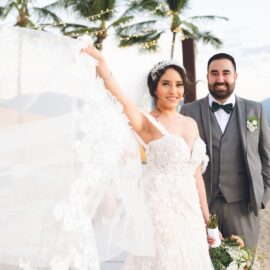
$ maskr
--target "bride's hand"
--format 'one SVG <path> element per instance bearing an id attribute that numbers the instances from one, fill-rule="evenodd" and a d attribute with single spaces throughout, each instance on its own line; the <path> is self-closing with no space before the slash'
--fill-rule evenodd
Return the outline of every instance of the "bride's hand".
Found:
<path id="1" fill-rule="evenodd" d="M 113 78 L 110 70 L 108 67 L 104 57 L 103 56 L 101 52 L 97 49 L 96 50 L 95 46 L 91 43 L 90 42 L 88 46 L 81 49 L 81 52 L 87 53 L 90 56 L 97 60 L 97 67 L 96 65 L 98 75 L 103 79 L 104 83 L 106 83 L 106 87 L 108 87 L 108 80 L 109 82 Z M 107 89 L 110 91 L 110 89 L 108 88 Z"/>
<path id="2" fill-rule="evenodd" d="M 210 246 L 214 244 L 215 242 L 215 238 L 211 237 L 212 236 L 207 235 L 207 241 L 209 245 Z M 219 236 L 220 240 L 223 240 L 224 239 L 221 232 L 219 230 Z"/>
<path id="3" fill-rule="evenodd" d="M 212 237 L 208 235 L 207 236 L 207 241 L 209 246 L 213 245 L 215 243 L 215 239 Z"/>
<path id="4" fill-rule="evenodd" d="M 104 58 L 101 52 L 97 49 L 96 48 L 91 42 L 87 47 L 82 48 L 81 51 L 86 53 L 100 62 L 100 61 L 104 61 Z"/>
<path id="5" fill-rule="evenodd" d="M 224 240 L 222 233 L 219 231 L 219 234 L 220 240 Z"/>

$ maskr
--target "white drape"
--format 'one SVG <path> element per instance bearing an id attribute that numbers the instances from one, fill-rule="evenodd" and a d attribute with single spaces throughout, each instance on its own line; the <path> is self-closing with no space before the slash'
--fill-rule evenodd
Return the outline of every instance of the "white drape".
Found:
<path id="1" fill-rule="evenodd" d="M 153 255 L 152 229 L 140 189 L 141 166 L 137 143 L 119 104 L 104 90 L 100 81 L 96 79 L 95 64 L 90 57 L 80 54 L 80 42 L 68 38 L 34 30 L 4 27 L 0 27 L 0 34 L 0 209 L 0 264 L 20 265 L 24 270 L 39 267 L 48 267 L 54 269 L 99 269 L 100 262 L 110 258 L 123 250 L 139 255 Z"/>

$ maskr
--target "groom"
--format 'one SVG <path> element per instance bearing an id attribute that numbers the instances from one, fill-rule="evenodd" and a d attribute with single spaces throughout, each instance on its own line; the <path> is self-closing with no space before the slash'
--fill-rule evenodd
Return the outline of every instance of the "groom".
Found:
<path id="1" fill-rule="evenodd" d="M 210 160 L 207 170 L 204 175 L 205 184 L 210 212 L 218 215 L 219 228 L 224 237 L 230 236 L 231 234 L 243 236 L 246 246 L 255 249 L 258 241 L 259 229 L 259 211 L 265 207 L 270 197 L 270 131 L 265 114 L 260 103 L 244 99 L 235 95 L 234 90 L 237 78 L 235 59 L 226 53 L 220 53 L 211 57 L 208 62 L 207 80 L 208 80 L 209 95 L 204 98 L 182 106 L 181 113 L 195 119 L 198 125 L 200 135 L 207 145 L 207 149 Z"/>

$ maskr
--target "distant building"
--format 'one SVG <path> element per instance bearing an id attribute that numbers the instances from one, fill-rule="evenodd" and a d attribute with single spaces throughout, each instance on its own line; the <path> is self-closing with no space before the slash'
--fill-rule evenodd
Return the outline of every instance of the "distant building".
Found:
<path id="1" fill-rule="evenodd" d="M 270 98 L 268 98 L 263 101 L 262 102 L 264 108 L 267 114 L 269 126 L 270 126 Z"/>

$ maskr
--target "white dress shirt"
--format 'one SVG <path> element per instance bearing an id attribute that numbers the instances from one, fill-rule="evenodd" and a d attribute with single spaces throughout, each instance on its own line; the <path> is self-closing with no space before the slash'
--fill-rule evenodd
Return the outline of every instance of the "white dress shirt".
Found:
<path id="1" fill-rule="evenodd" d="M 213 113 L 214 114 L 221 129 L 221 130 L 223 134 L 230 118 L 230 115 L 232 115 L 227 113 L 222 109 L 220 109 Z M 223 105 L 230 103 L 232 103 L 234 108 L 235 104 L 235 95 L 233 92 L 230 97 L 228 99 Z M 216 100 L 210 93 L 209 96 L 209 103 L 210 109 L 213 101 L 214 101 L 220 104 L 222 104 Z"/>

